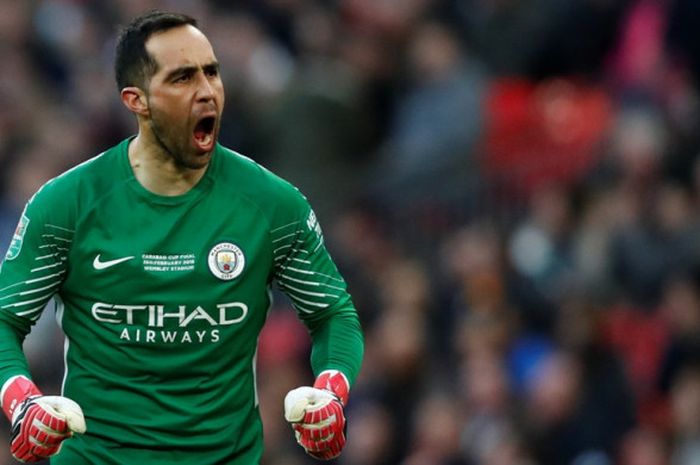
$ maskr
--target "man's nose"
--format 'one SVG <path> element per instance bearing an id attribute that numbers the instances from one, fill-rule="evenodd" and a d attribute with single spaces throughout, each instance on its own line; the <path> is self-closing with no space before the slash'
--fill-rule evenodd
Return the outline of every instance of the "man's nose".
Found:
<path id="1" fill-rule="evenodd" d="M 197 99 L 203 101 L 208 101 L 214 99 L 215 94 L 214 87 L 208 78 L 205 73 L 198 73 Z"/>

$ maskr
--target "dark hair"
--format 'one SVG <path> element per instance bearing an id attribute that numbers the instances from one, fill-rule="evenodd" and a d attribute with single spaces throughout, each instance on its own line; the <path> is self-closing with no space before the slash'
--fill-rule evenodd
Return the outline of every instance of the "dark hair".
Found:
<path id="1" fill-rule="evenodd" d="M 197 21 L 188 15 L 152 10 L 135 18 L 125 27 L 121 31 L 117 39 L 115 61 L 114 65 L 116 82 L 119 90 L 129 86 L 137 86 L 145 89 L 148 80 L 157 70 L 157 63 L 148 53 L 145 46 L 148 39 L 155 33 L 186 25 L 191 25 L 197 27 Z"/>

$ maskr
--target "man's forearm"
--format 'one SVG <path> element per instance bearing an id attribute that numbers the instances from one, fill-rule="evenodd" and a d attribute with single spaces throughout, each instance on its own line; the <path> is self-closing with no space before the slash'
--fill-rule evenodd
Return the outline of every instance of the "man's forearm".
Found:
<path id="1" fill-rule="evenodd" d="M 334 316 L 324 321 L 317 322 L 310 328 L 313 344 L 311 358 L 312 368 L 316 374 L 328 369 L 338 370 L 345 374 L 352 385 L 360 370 L 364 351 L 364 341 L 359 321 L 354 309 Z"/>
<path id="2" fill-rule="evenodd" d="M 26 335 L 25 332 L 7 322 L 0 315 L 0 386 L 4 385 L 7 380 L 13 376 L 22 375 L 29 377 L 29 370 L 27 360 L 22 349 L 22 343 Z"/>

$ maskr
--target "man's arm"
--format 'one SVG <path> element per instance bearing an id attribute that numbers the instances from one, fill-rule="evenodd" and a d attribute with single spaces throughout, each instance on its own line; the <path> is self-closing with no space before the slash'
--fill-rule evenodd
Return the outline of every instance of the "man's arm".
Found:
<path id="1" fill-rule="evenodd" d="M 309 209 L 299 222 L 287 225 L 274 231 L 272 239 L 275 264 L 275 276 L 279 286 L 290 298 L 300 319 L 309 329 L 312 339 L 312 351 L 311 362 L 313 371 L 317 375 L 326 370 L 337 370 L 343 372 L 351 385 L 359 372 L 364 348 L 363 336 L 358 316 L 345 282 L 325 247 L 322 233 L 313 211 Z"/>
<path id="2" fill-rule="evenodd" d="M 311 455 L 320 459 L 330 459 L 339 456 L 345 442 L 345 420 L 343 409 L 347 402 L 350 388 L 359 372 L 364 350 L 363 336 L 358 316 L 344 281 L 324 246 L 323 235 L 313 212 L 309 208 L 302 220 L 273 230 L 272 238 L 277 281 L 280 287 L 291 299 L 300 318 L 309 329 L 312 339 L 311 365 L 316 378 L 313 387 L 303 387 L 291 391 L 285 400 L 285 416 L 293 425 L 298 443 Z"/>
<path id="3" fill-rule="evenodd" d="M 47 303 L 58 290 L 64 278 L 73 231 L 44 214 L 41 199 L 36 196 L 25 208 L 0 269 L 0 406 L 11 423 L 11 450 L 14 457 L 22 462 L 37 462 L 58 453 L 62 442 L 74 432 L 85 432 L 85 424 L 82 412 L 75 402 L 60 396 L 43 396 L 31 379 L 26 358 L 22 350 L 22 344 L 31 327 L 39 318 Z"/>
<path id="4" fill-rule="evenodd" d="M 0 387 L 10 378 L 17 375 L 30 376 L 22 348 L 24 339 L 41 315 L 47 303 L 59 289 L 66 273 L 68 252 L 72 241 L 73 232 L 63 225 L 54 224 L 60 222 L 48 218 L 45 213 L 46 207 L 42 206 L 43 198 L 41 190 L 25 207 L 4 258 L 0 266 L 0 356 Z"/>
<path id="5" fill-rule="evenodd" d="M 0 387 L 11 377 L 17 375 L 29 376 L 29 370 L 26 358 L 22 350 L 22 343 L 27 333 L 17 322 L 13 323 L 14 318 L 6 312 L 0 311 Z"/>

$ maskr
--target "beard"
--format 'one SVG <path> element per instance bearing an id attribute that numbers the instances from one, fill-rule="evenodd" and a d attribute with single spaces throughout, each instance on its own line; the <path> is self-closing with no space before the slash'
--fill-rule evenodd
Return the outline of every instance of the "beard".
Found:
<path id="1" fill-rule="evenodd" d="M 199 153 L 191 146 L 190 139 L 192 136 L 192 131 L 190 127 L 180 128 L 168 121 L 168 118 L 163 114 L 152 109 L 149 124 L 152 133 L 158 145 L 175 163 L 179 168 L 194 169 L 200 169 L 207 166 L 211 157 L 211 152 L 205 153 Z M 218 120 L 214 132 L 214 136 L 218 136 Z"/>

